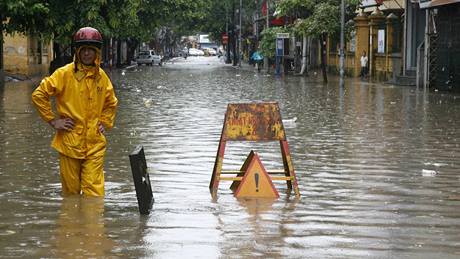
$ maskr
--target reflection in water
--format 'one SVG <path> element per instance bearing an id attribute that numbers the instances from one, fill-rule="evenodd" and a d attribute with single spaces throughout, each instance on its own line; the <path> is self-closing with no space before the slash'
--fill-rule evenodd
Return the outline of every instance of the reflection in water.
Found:
<path id="1" fill-rule="evenodd" d="M 239 203 L 239 204 L 245 208 L 246 208 L 248 215 L 252 215 L 256 218 L 258 217 L 265 212 L 272 210 L 273 205 L 276 200 L 277 199 L 263 198 L 239 198 L 237 199 Z"/>
<path id="2" fill-rule="evenodd" d="M 264 254 L 271 257 L 278 257 L 281 255 L 275 250 L 271 250 L 270 247 L 277 247 L 281 245 L 282 241 L 282 235 L 279 234 L 278 224 L 273 224 L 270 218 L 277 214 L 273 210 L 273 205 L 276 200 L 274 199 L 238 199 L 240 206 L 246 210 L 245 222 L 241 222 L 241 226 L 246 226 L 243 228 L 235 226 L 234 232 L 226 238 L 227 245 L 223 246 L 222 249 L 226 249 L 233 250 L 235 254 L 244 257 L 254 257 L 258 255 Z M 238 242 L 234 244 L 233 240 L 238 239 L 237 235 L 245 236 L 246 242 Z M 231 253 L 225 252 L 223 253 L 228 255 Z"/>
<path id="3" fill-rule="evenodd" d="M 61 208 L 57 222 L 56 231 L 51 240 L 51 251 L 52 255 L 62 258 L 99 258 L 109 255 L 115 244 L 112 240 L 108 238 L 105 232 L 104 219 L 104 199 L 101 197 L 90 197 L 70 196 L 63 198 Z"/>
<path id="4" fill-rule="evenodd" d="M 218 222 L 217 228 L 221 231 L 220 238 L 218 246 L 224 258 L 254 258 L 262 256 L 266 256 L 270 258 L 302 258 L 304 253 L 303 251 L 298 252 L 293 249 L 282 249 L 288 245 L 286 238 L 292 236 L 293 231 L 289 229 L 289 225 L 296 221 L 294 212 L 296 205 L 299 200 L 279 199 L 250 198 L 240 199 L 236 200 L 235 204 L 225 201 L 219 201 L 218 211 L 214 213 Z"/>

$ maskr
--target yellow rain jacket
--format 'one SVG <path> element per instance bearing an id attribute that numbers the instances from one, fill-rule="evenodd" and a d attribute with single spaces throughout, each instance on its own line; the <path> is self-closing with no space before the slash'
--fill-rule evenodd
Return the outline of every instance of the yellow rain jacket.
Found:
<path id="1" fill-rule="evenodd" d="M 88 159 L 105 155 L 106 143 L 105 136 L 99 132 L 98 123 L 101 122 L 105 129 L 112 129 L 116 111 L 117 101 L 113 87 L 107 75 L 99 66 L 99 59 L 96 66 L 90 67 L 74 62 L 58 69 L 50 76 L 43 79 L 32 95 L 32 99 L 41 117 L 47 122 L 51 121 L 56 117 L 51 108 L 50 96 L 56 96 L 56 108 L 59 118 L 71 118 L 75 122 L 75 126 L 72 131 L 58 130 L 52 142 L 51 146 L 61 153 L 69 157 L 79 159 Z M 75 73 L 75 64 L 79 69 Z"/>

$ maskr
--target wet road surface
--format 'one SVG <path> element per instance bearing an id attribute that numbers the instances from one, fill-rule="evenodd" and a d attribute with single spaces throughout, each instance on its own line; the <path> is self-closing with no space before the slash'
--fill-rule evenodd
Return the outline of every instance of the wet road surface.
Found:
<path id="1" fill-rule="evenodd" d="M 329 85 L 323 85 L 315 75 L 308 78 L 290 77 L 280 79 L 258 73 L 252 69 L 237 69 L 223 64 L 215 57 L 190 57 L 186 60 L 178 59 L 161 67 L 142 67 L 114 71 L 111 76 L 119 99 L 119 109 L 114 129 L 107 136 L 109 144 L 106 159 L 106 195 L 104 199 L 71 197 L 61 198 L 57 154 L 49 147 L 53 132 L 38 116 L 30 101 L 33 84 L 9 83 L 0 92 L 0 235 L 0 258 L 252 258 L 256 257 L 279 258 L 460 258 L 460 96 L 446 93 L 426 93 L 410 88 L 348 80 L 345 89 L 340 89 L 334 77 Z M 286 193 L 286 185 L 279 182 L 274 183 L 281 196 L 278 200 L 237 200 L 233 196 L 226 181 L 220 184 L 217 200 L 213 200 L 208 190 L 226 107 L 229 102 L 279 101 L 301 194 L 300 200 Z M 148 216 L 139 216 L 128 156 L 136 145 L 144 145 L 155 201 L 152 213 Z M 278 143 L 227 143 L 223 169 L 238 170 L 251 149 L 258 152 L 267 169 L 281 169 L 282 162 Z"/>

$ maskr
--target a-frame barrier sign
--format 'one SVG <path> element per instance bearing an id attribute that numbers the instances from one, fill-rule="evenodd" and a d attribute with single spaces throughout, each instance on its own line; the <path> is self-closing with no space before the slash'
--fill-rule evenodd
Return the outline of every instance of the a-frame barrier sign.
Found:
<path id="1" fill-rule="evenodd" d="M 221 136 L 211 179 L 209 187 L 212 195 L 216 196 L 220 181 L 242 181 L 244 172 L 240 171 L 222 171 L 226 142 L 229 141 L 279 141 L 282 155 L 284 170 L 278 170 L 266 171 L 270 175 L 280 174 L 285 176 L 271 176 L 271 180 L 281 180 L 286 181 L 289 190 L 293 189 L 296 196 L 300 196 L 298 185 L 292 162 L 279 108 L 278 103 L 274 102 L 268 102 L 264 103 L 248 103 L 228 104 Z M 232 176 L 222 176 L 224 175 L 234 175 Z"/>

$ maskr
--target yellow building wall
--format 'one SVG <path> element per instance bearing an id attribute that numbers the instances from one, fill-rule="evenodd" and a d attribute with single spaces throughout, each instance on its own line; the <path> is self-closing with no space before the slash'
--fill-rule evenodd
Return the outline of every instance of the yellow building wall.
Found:
<path id="1" fill-rule="evenodd" d="M 369 58 L 370 77 L 379 81 L 386 81 L 392 79 L 395 74 L 399 74 L 401 69 L 402 63 L 401 51 L 392 53 L 394 25 L 398 22 L 398 18 L 394 14 L 386 15 L 379 11 L 370 15 L 364 14 L 358 15 L 355 19 L 356 39 L 354 52 L 349 49 L 351 42 L 346 43 L 347 48 L 345 58 L 345 71 L 346 75 L 355 77 L 359 76 L 360 70 L 360 58 L 362 51 L 366 51 Z M 329 71 L 334 72 L 339 72 L 339 51 L 338 53 L 339 45 L 329 47 L 331 40 L 329 37 L 328 44 L 327 59 Z M 378 26 L 384 26 L 385 32 L 385 53 L 377 53 L 377 30 L 381 28 Z M 373 46 L 369 46 L 370 37 L 372 37 Z"/>
<path id="2" fill-rule="evenodd" d="M 355 66 L 356 62 L 355 58 L 355 54 L 354 52 L 346 51 L 345 56 L 345 64 L 344 62 L 345 68 L 345 75 L 353 77 L 359 75 L 359 71 L 356 71 Z M 340 57 L 338 53 L 336 52 L 331 52 L 328 57 L 328 68 L 330 72 L 339 73 L 340 67 Z"/>
<path id="3" fill-rule="evenodd" d="M 6 74 L 17 75 L 21 75 L 29 77 L 38 76 L 42 76 L 48 74 L 50 64 L 52 55 L 52 50 L 51 43 L 44 44 L 42 52 L 41 63 L 40 60 L 37 39 L 33 37 L 26 36 L 19 34 L 12 35 L 4 35 L 3 53 L 4 57 L 4 70 Z"/>

